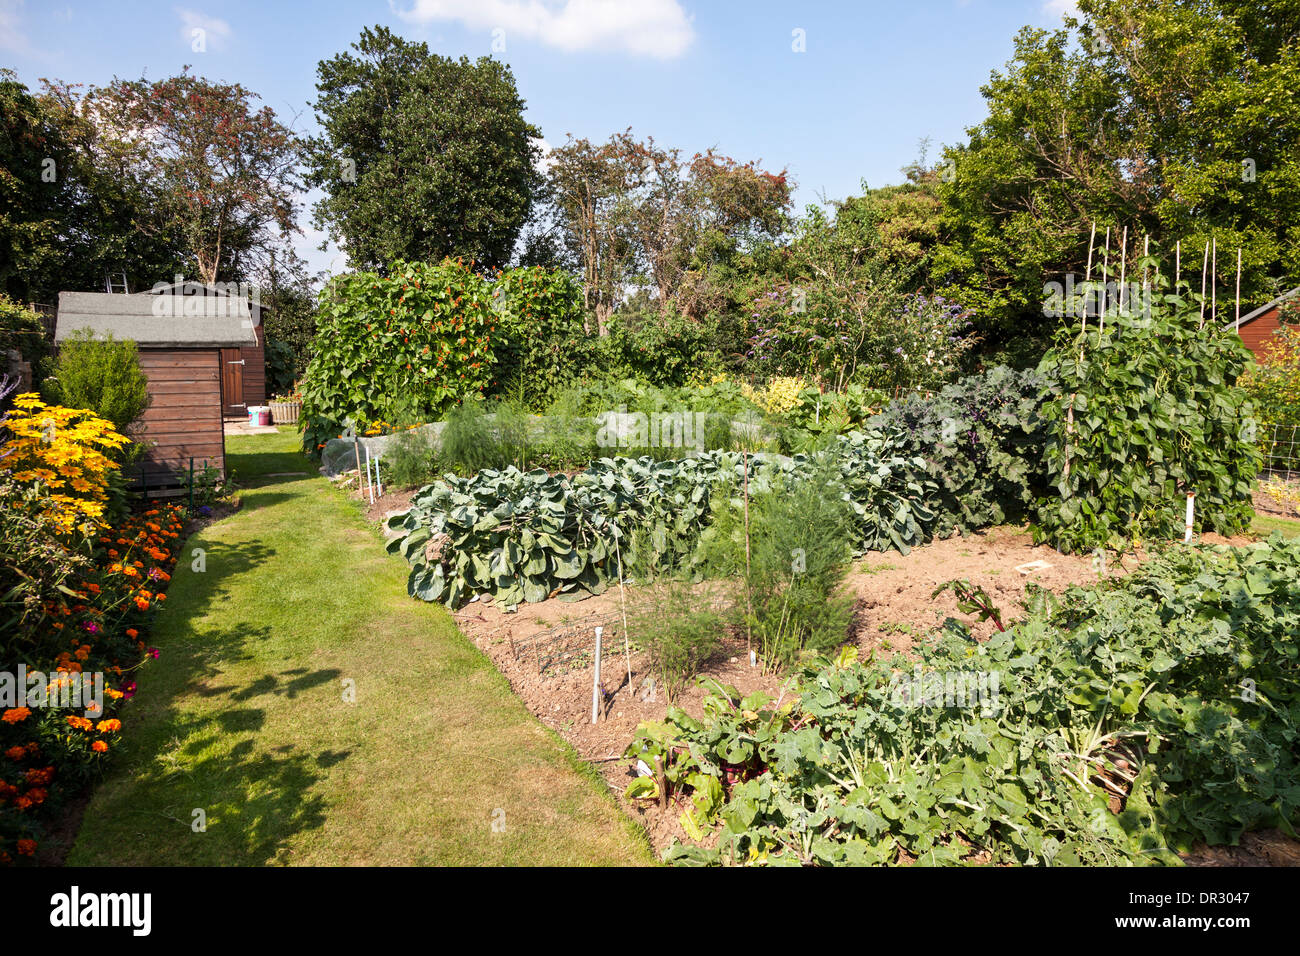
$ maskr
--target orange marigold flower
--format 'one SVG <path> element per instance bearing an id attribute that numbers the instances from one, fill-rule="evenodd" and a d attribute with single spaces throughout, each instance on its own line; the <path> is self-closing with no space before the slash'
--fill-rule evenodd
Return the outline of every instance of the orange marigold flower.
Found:
<path id="1" fill-rule="evenodd" d="M 95 728 L 102 733 L 117 732 L 121 727 L 121 722 L 117 719 L 108 719 L 100 721 Z"/>
<path id="2" fill-rule="evenodd" d="M 24 706 L 15 708 L 6 709 L 0 720 L 6 723 L 15 724 L 25 720 L 31 713 L 30 709 Z"/>
<path id="3" fill-rule="evenodd" d="M 103 741 L 95 741 L 91 746 L 92 750 L 97 753 L 105 753 L 108 749 L 108 745 Z"/>
<path id="4" fill-rule="evenodd" d="M 66 722 L 75 729 L 86 731 L 90 731 L 93 727 L 92 722 L 84 717 L 74 716 L 70 716 L 66 718 Z"/>
<path id="5" fill-rule="evenodd" d="M 133 639 L 138 638 L 139 634 L 137 629 L 133 628 L 128 628 L 125 632 L 127 636 Z"/>
<path id="6" fill-rule="evenodd" d="M 34 856 L 37 846 L 36 841 L 29 839 L 19 839 L 17 842 L 17 852 L 21 855 L 30 857 Z"/>
<path id="7" fill-rule="evenodd" d="M 24 747 L 17 745 L 9 747 L 5 752 L 5 754 L 10 760 L 19 761 L 26 755 L 26 751 Z"/>

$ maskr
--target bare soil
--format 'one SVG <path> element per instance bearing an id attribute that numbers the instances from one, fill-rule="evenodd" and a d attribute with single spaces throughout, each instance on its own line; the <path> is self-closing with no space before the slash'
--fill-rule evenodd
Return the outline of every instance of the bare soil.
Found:
<path id="1" fill-rule="evenodd" d="M 1253 497 L 1254 508 L 1258 513 L 1291 519 L 1300 518 L 1300 504 L 1277 496 L 1271 495 L 1261 490 L 1255 490 Z M 1300 494 L 1300 482 L 1290 482 L 1293 493 Z"/>
<path id="2" fill-rule="evenodd" d="M 474 600 L 454 615 L 460 629 L 494 661 L 529 709 L 593 764 L 660 852 L 686 835 L 678 820 L 684 806 L 677 797 L 665 810 L 648 801 L 626 801 L 621 795 L 635 775 L 635 760 L 622 757 L 642 722 L 663 720 L 669 704 L 662 687 L 651 687 L 648 654 L 623 642 L 622 613 L 638 601 L 638 589 L 629 586 L 572 603 L 553 599 L 507 611 L 486 599 Z M 1004 627 L 1023 616 L 1021 605 L 1034 585 L 1060 594 L 1070 585 L 1094 583 L 1102 576 L 1124 575 L 1144 559 L 1143 553 L 1097 565 L 1092 555 L 1068 555 L 1035 543 L 1024 528 L 1003 527 L 935 542 L 902 555 L 895 552 L 870 554 L 856 561 L 844 585 L 855 601 L 851 637 L 862 655 L 913 657 L 915 642 L 949 616 L 966 622 L 978 639 L 985 640 L 998 629 L 993 621 L 977 622 L 959 609 L 952 591 L 932 594 L 945 581 L 961 578 L 984 590 L 1001 611 Z M 698 675 L 733 687 L 744 694 L 760 689 L 774 698 L 790 694 L 784 678 L 750 666 L 743 635 L 730 634 L 718 655 Z M 1198 849 L 1187 857 L 1190 865 L 1294 865 L 1300 858 L 1300 843 L 1277 834 L 1252 834 L 1238 847 Z M 412 492 L 406 490 L 363 502 L 368 519 L 381 523 L 390 515 L 407 509 Z M 592 723 L 595 625 L 604 628 L 599 722 Z M 670 702 L 699 718 L 707 690 L 692 683 Z M 1245 544 L 1251 539 L 1207 535 L 1199 539 L 1211 543 Z"/>

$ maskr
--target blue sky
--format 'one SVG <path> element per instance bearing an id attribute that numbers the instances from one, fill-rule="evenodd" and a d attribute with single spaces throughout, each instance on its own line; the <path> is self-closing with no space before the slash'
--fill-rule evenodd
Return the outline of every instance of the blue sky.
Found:
<path id="1" fill-rule="evenodd" d="M 201 76 L 245 85 L 303 132 L 315 131 L 311 108 L 317 62 L 346 48 L 366 25 L 383 24 L 443 55 L 493 55 L 510 63 L 532 121 L 551 145 L 563 144 L 567 134 L 600 140 L 625 127 L 691 154 L 712 147 L 740 160 L 759 159 L 768 170 L 787 168 L 798 185 L 797 205 L 858 193 L 862 179 L 873 187 L 900 181 L 900 168 L 916 157 L 920 138 L 932 139 L 931 158 L 985 115 L 979 87 L 1010 56 L 1013 35 L 1023 25 L 1056 26 L 1069 0 L 913 0 L 909 2 L 706 2 L 699 0 L 366 0 L 346 3 L 113 0 L 109 3 L 0 0 L 0 63 L 32 86 L 42 77 L 99 85 L 115 76 L 161 78 L 190 63 Z M 343 266 L 336 249 L 319 253 L 305 213 L 300 249 L 315 269 Z M 195 30 L 203 30 L 204 50 L 195 52 Z M 801 30 L 804 52 L 794 51 Z"/>

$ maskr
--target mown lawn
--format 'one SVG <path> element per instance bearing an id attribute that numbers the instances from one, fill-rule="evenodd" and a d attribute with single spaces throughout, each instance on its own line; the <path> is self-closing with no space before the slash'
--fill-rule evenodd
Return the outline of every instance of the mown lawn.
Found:
<path id="1" fill-rule="evenodd" d="M 141 670 L 116 763 L 89 803 L 69 865 L 285 864 L 306 865 L 456 864 L 639 864 L 653 861 L 645 839 L 568 746 L 529 714 L 494 667 L 457 629 L 445 609 L 407 598 L 405 563 L 384 553 L 379 533 L 366 526 L 359 509 L 320 477 L 290 434 L 230 438 L 228 459 L 244 489 L 242 510 L 196 535 L 185 546 L 152 640 L 162 655 Z M 196 547 L 206 552 L 206 571 L 190 569 Z M 194 831 L 195 809 L 206 813 L 206 832 Z M 344 702 L 345 681 L 354 682 L 356 703 Z"/>
<path id="2" fill-rule="evenodd" d="M 1266 537 L 1274 531 L 1279 531 L 1285 537 L 1293 537 L 1300 536 L 1300 521 L 1277 517 L 1257 515 L 1253 520 L 1251 530 L 1255 533 Z"/>

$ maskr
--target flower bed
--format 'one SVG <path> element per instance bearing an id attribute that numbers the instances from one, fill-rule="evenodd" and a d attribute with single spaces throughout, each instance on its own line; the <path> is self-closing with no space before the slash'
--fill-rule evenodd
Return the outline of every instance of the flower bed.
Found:
<path id="1" fill-rule="evenodd" d="M 13 694 L 27 694 L 0 707 L 0 865 L 35 856 L 44 825 L 95 776 L 121 737 L 123 704 L 137 691 L 133 673 L 158 651 L 149 649 L 143 637 L 154 612 L 163 602 L 180 543 L 182 522 L 180 507 L 169 505 L 133 515 L 96 539 L 89 557 L 71 550 L 75 570 L 57 596 L 29 610 L 39 619 L 30 630 L 36 640 L 23 649 L 6 644 L 6 672 L 13 674 L 20 663 L 28 674 L 61 674 L 43 687 L 14 687 Z M 97 708 L 94 699 L 82 706 L 58 706 L 77 675 L 101 675 L 103 700 Z"/>
<path id="2" fill-rule="evenodd" d="M 122 705 L 135 693 L 134 671 L 151 655 L 142 636 L 154 612 L 164 600 L 183 526 L 181 509 L 172 504 L 129 515 L 112 490 L 111 476 L 119 466 L 109 454 L 128 442 L 109 423 L 87 411 L 46 405 L 32 392 L 18 397 L 0 423 L 0 584 L 0 865 L 35 858 L 46 826 L 95 775 L 120 738 Z"/>

